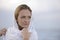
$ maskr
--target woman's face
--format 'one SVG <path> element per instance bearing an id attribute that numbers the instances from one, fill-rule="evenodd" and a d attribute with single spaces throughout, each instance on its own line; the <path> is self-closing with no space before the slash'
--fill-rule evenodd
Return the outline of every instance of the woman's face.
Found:
<path id="1" fill-rule="evenodd" d="M 28 9 L 24 9 L 20 11 L 17 19 L 18 24 L 22 27 L 25 28 L 29 26 L 31 17 L 31 13 Z"/>

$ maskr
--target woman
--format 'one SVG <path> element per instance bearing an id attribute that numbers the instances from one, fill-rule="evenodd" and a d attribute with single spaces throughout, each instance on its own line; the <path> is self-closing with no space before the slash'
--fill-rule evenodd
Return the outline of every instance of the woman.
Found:
<path id="1" fill-rule="evenodd" d="M 23 4 L 21 5 L 19 5 L 16 9 L 15 13 L 14 17 L 15 15 L 14 22 L 14 26 L 7 29 L 6 35 L 4 36 L 3 40 L 38 40 L 37 34 L 35 30 L 31 27 L 29 26 L 31 19 L 32 13 L 32 9 L 31 11 L 30 7 L 26 6 L 28 5 Z"/>

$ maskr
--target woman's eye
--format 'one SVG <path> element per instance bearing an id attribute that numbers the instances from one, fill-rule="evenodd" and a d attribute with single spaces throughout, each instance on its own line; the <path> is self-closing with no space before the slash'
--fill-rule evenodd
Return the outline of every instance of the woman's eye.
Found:
<path id="1" fill-rule="evenodd" d="M 31 16 L 29 16 L 29 19 L 31 19 Z"/>
<path id="2" fill-rule="evenodd" d="M 31 16 L 25 17 L 27 16 L 23 16 L 20 18 L 26 18 L 31 19 Z"/>
<path id="3" fill-rule="evenodd" d="M 25 18 L 25 16 L 20 17 L 23 18 Z"/>

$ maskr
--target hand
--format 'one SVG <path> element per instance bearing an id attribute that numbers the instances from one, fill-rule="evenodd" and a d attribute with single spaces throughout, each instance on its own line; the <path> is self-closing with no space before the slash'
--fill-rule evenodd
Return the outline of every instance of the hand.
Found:
<path id="1" fill-rule="evenodd" d="M 4 29 L 0 30 L 0 36 L 5 35 L 7 30 L 8 29 L 2 28 Z"/>
<path id="2" fill-rule="evenodd" d="M 27 31 L 29 30 L 26 28 L 24 28 L 21 33 L 22 33 L 23 40 L 29 40 L 31 33 Z"/>

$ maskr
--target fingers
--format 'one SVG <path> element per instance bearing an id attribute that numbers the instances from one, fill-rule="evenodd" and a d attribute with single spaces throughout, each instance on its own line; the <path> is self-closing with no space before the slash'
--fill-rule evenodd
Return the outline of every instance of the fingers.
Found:
<path id="1" fill-rule="evenodd" d="M 5 32 L 8 30 L 5 28 L 4 28 L 0 31 Z"/>
<path id="2" fill-rule="evenodd" d="M 7 29 L 4 28 L 0 31 L 1 35 L 5 35 L 7 30 Z"/>

